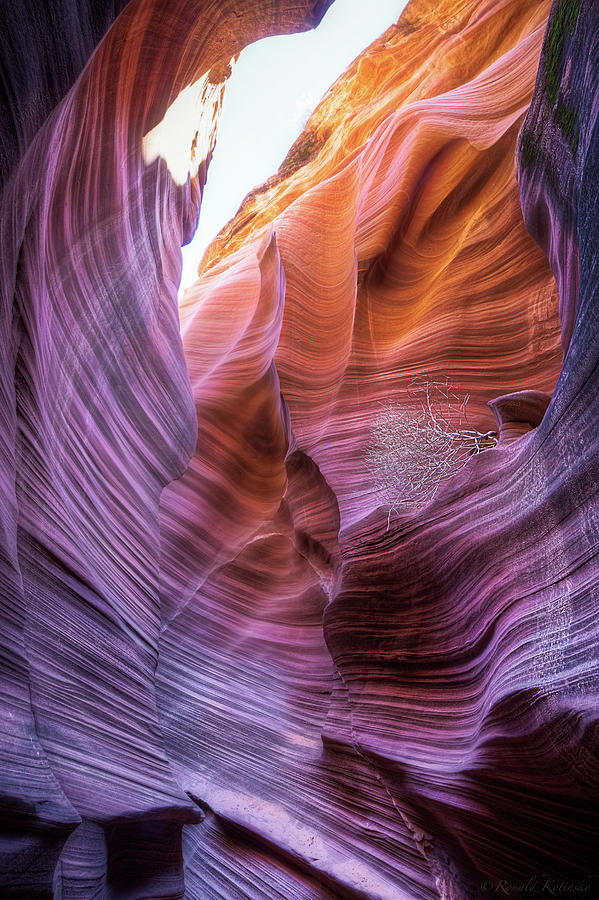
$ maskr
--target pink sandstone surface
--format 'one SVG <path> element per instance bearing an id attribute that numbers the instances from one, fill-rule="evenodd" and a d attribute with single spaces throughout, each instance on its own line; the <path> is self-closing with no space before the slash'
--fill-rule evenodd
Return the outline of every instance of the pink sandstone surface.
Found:
<path id="1" fill-rule="evenodd" d="M 520 0 L 412 0 L 397 24 L 363 53 L 328 92 L 276 175 L 252 193 L 209 249 L 177 311 L 182 244 L 193 235 L 229 62 L 251 39 L 316 24 L 327 2 L 210 3 L 133 0 L 123 8 L 62 13 L 68 41 L 48 14 L 47 43 L 30 46 L 31 7 L 11 19 L 5 124 L 2 128 L 2 286 L 0 420 L 1 803 L 0 886 L 7 897 L 475 899 L 505 890 L 520 898 L 553 890 L 590 896 L 597 890 L 597 523 L 597 117 L 599 16 L 591 0 L 530 3 Z M 414 420 L 427 437 L 427 384 L 466 397 L 470 431 L 492 436 L 417 503 L 408 495 L 414 469 L 431 463 L 418 445 L 402 457 Z M 202 121 L 173 158 L 163 139 L 175 103 L 197 89 Z M 373 441 L 390 429 L 397 497 L 390 502 Z M 62 40 L 53 80 L 41 76 Z M 445 414 L 433 394 L 437 427 Z"/>

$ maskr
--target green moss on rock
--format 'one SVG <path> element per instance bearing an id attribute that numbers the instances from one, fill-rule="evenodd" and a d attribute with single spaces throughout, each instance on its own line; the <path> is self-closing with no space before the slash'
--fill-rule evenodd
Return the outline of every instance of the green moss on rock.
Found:
<path id="1" fill-rule="evenodd" d="M 520 141 L 520 157 L 521 165 L 525 168 L 531 167 L 537 159 L 539 154 L 538 147 L 531 133 L 527 131 L 522 133 Z"/>
<path id="2" fill-rule="evenodd" d="M 578 117 L 576 109 L 572 106 L 567 105 L 560 97 L 555 112 L 556 121 L 564 136 L 568 141 L 574 155 L 577 151 L 579 140 L 579 132 Z"/>
<path id="3" fill-rule="evenodd" d="M 279 175 L 286 176 L 293 173 L 317 155 L 318 152 L 325 142 L 326 137 L 315 131 L 308 130 L 301 135 L 292 147 L 282 164 L 279 170 Z"/>
<path id="4" fill-rule="evenodd" d="M 544 54 L 546 74 L 546 87 L 551 105 L 555 106 L 561 80 L 561 65 L 566 29 L 572 35 L 574 34 L 579 13 L 580 5 L 580 0 L 562 0 L 558 7 L 549 27 L 544 48 Z"/>

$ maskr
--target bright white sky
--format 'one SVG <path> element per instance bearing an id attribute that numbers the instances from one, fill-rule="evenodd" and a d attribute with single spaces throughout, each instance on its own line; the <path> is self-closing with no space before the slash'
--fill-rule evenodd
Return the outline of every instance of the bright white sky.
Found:
<path id="1" fill-rule="evenodd" d="M 208 172 L 198 229 L 191 243 L 183 248 L 183 269 L 180 293 L 196 280 L 198 267 L 206 247 L 237 211 L 246 194 L 276 172 L 313 110 L 327 90 L 357 56 L 393 23 L 397 21 L 408 0 L 335 0 L 317 29 L 306 33 L 266 38 L 245 48 L 234 68 L 226 89 L 216 146 Z"/>

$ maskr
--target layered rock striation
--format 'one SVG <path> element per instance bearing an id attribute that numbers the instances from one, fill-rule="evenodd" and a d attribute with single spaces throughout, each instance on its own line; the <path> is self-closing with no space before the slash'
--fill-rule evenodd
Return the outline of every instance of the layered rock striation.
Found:
<path id="1" fill-rule="evenodd" d="M 528 3 L 523 0 L 412 0 L 399 21 L 355 61 L 324 98 L 277 174 L 250 196 L 210 248 L 176 315 L 181 245 L 194 231 L 226 73 L 241 45 L 266 33 L 313 25 L 326 3 L 167 4 L 132 0 L 91 54 L 117 8 L 74 25 L 72 56 L 47 86 L 32 63 L 20 74 L 18 41 L 10 52 L 14 97 L 39 84 L 36 119 L 17 112 L 3 134 L 2 382 L 2 447 L 3 785 L 2 891 L 13 897 L 364 898 L 470 900 L 505 890 L 513 896 L 595 890 L 597 666 L 593 600 L 597 582 L 596 279 L 598 16 L 590 0 Z M 193 123 L 187 144 L 173 145 L 168 136 L 177 117 Z"/>
<path id="2" fill-rule="evenodd" d="M 158 507 L 162 488 L 185 471 L 198 428 L 179 330 L 176 296 L 181 266 L 180 246 L 195 230 L 218 104 L 216 92 L 201 134 L 191 134 L 186 149 L 190 177 L 179 185 L 169 170 L 170 158 L 159 141 L 155 159 L 149 159 L 147 139 L 183 90 L 193 84 L 221 84 L 230 61 L 245 43 L 270 33 L 315 25 L 327 3 L 279 2 L 220 4 L 134 0 L 123 9 L 113 3 L 68 4 L 46 12 L 30 2 L 3 11 L 4 103 L 11 111 L 2 121 L 1 401 L 0 436 L 1 479 L 2 751 L 2 856 L 0 889 L 5 896 L 37 897 L 57 895 L 181 896 L 183 889 L 180 825 L 201 815 L 174 776 L 166 754 L 156 706 L 155 680 L 160 624 Z M 67 835 L 75 830 L 57 863 Z"/>

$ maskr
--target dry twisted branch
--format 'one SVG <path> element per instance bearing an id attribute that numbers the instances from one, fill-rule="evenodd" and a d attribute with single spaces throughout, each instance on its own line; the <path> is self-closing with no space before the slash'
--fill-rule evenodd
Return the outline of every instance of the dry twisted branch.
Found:
<path id="1" fill-rule="evenodd" d="M 366 464 L 374 480 L 374 489 L 381 493 L 391 512 L 401 509 L 418 509 L 428 504 L 435 496 L 441 483 L 454 475 L 472 455 L 492 448 L 497 442 L 497 435 L 491 431 L 483 433 L 471 427 L 466 412 L 469 394 L 461 398 L 452 388 L 448 379 L 434 380 L 423 374 L 410 383 L 404 402 L 386 403 L 383 411 L 372 427 L 370 442 L 365 452 Z"/>

